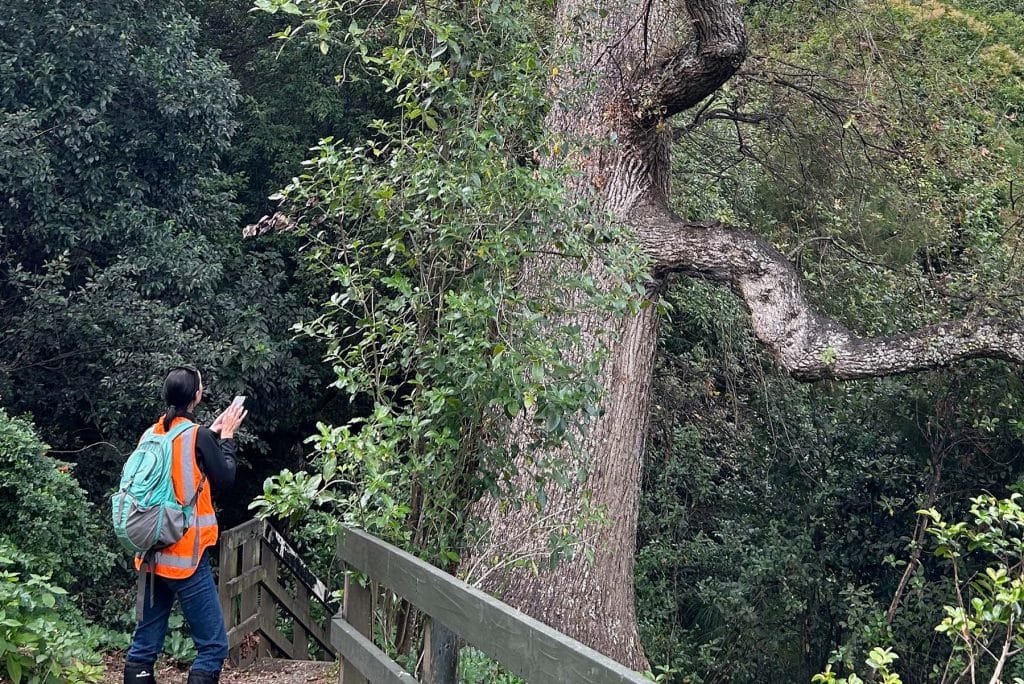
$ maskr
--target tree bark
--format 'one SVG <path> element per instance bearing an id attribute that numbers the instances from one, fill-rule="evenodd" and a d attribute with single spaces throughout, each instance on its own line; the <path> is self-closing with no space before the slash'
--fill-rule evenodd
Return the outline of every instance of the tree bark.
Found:
<path id="1" fill-rule="evenodd" d="M 743 299 L 750 313 L 755 336 L 770 349 L 781 366 L 798 380 L 849 379 L 885 376 L 938 367 L 966 359 L 984 357 L 1024 363 L 1024 329 L 1019 321 L 979 318 L 937 324 L 903 334 L 865 339 L 812 309 L 793 265 L 768 242 L 753 234 L 720 224 L 701 224 L 681 221 L 664 207 L 654 204 L 637 209 L 630 215 L 643 245 L 652 259 L 656 273 L 683 272 L 729 286 Z"/>
<path id="2" fill-rule="evenodd" d="M 546 507 L 540 511 L 527 507 L 510 512 L 489 497 L 476 506 L 474 515 L 490 524 L 491 540 L 466 566 L 477 567 L 498 559 L 521 558 L 539 565 L 491 572 L 483 584 L 526 612 L 636 670 L 647 669 L 637 630 L 634 602 L 633 568 L 642 457 L 647 427 L 658 320 L 655 306 L 644 306 L 635 317 L 620 318 L 591 316 L 576 321 L 588 345 L 577 354 L 594 353 L 600 335 L 613 342 L 600 379 L 606 392 L 603 414 L 582 439 L 583 463 L 572 462 L 573 455 L 561 452 L 549 456 L 570 460 L 568 473 L 582 465 L 590 476 L 564 489 L 548 487 Z M 558 5 L 558 20 L 565 34 L 590 36 L 590 41 L 576 38 L 579 68 L 566 70 L 552 84 L 552 91 L 571 107 L 553 107 L 546 124 L 553 133 L 568 139 L 598 141 L 594 151 L 579 160 L 583 182 L 575 189 L 621 222 L 630 222 L 637 209 L 657 202 L 664 206 L 668 195 L 671 130 L 664 117 L 697 103 L 724 83 L 741 63 L 746 45 L 738 8 L 731 0 L 692 0 L 688 17 L 670 3 L 609 4 L 599 7 L 585 0 L 568 0 Z M 584 514 L 588 500 L 601 508 L 608 523 L 588 526 L 582 534 L 595 551 L 592 563 L 579 551 L 552 570 L 546 567 L 553 520 L 560 524 Z M 534 470 L 530 461 L 522 457 L 514 489 L 532 491 Z M 694 40 L 679 45 L 674 27 L 687 18 L 694 24 Z M 513 435 L 527 433 L 528 417 L 513 425 Z M 590 17 L 580 35 L 576 26 L 583 16 Z"/>
<path id="3" fill-rule="evenodd" d="M 565 106 L 553 107 L 546 123 L 555 135 L 598 142 L 577 158 L 581 179 L 575 190 L 632 229 L 650 259 L 655 282 L 674 271 L 696 275 L 731 287 L 746 302 L 758 338 L 772 350 L 781 365 L 799 379 L 853 378 L 918 370 L 980 355 L 1024 361 L 1022 328 L 991 320 L 939 325 L 904 335 L 866 340 L 812 310 L 794 269 L 781 254 L 762 238 L 729 226 L 683 222 L 668 210 L 671 134 L 667 118 L 697 104 L 727 81 L 740 66 L 748 48 L 740 11 L 734 0 L 636 1 L 562 0 L 556 9 L 563 42 L 571 42 L 578 52 L 577 68 L 561 69 L 550 90 Z M 581 457 L 588 476 L 563 490 L 549 490 L 546 508 L 509 510 L 489 497 L 479 502 L 472 513 L 490 527 L 490 537 L 463 566 L 473 575 L 486 575 L 482 584 L 522 610 L 636 670 L 648 666 L 638 636 L 634 604 L 633 568 L 641 467 L 647 426 L 658 321 L 655 306 L 644 306 L 630 319 L 583 317 L 577 322 L 590 346 L 577 353 L 591 353 L 601 332 L 613 343 L 600 378 L 606 391 L 602 413 L 582 439 Z M 584 534 L 595 550 L 593 563 L 578 553 L 551 569 L 535 561 L 548 558 L 551 529 L 584 513 L 588 500 L 605 510 L 608 524 L 588 526 Z M 520 457 L 515 488 L 531 492 L 538 454 Z M 525 446 L 530 419 L 522 418 L 513 426 L 512 439 Z M 497 560 L 521 558 L 523 567 L 476 571 Z"/>

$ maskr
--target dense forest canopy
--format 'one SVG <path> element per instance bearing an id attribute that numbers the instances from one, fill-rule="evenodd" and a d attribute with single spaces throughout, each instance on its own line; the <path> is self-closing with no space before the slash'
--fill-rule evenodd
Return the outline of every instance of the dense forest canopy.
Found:
<path id="1" fill-rule="evenodd" d="M 121 643 L 132 583 L 105 523 L 102 505 L 138 435 L 162 411 L 157 394 L 166 369 L 187 360 L 203 369 L 211 412 L 236 392 L 252 398 L 238 494 L 220 515 L 225 525 L 256 512 L 276 516 L 326 575 L 337 524 L 358 524 L 461 576 L 622 661 L 678 682 L 808 681 L 827 666 L 850 673 L 877 647 L 889 648 L 905 681 L 1024 676 L 1024 662 L 998 650 L 1022 635 L 991 587 L 964 581 L 989 564 L 1021 578 L 1021 560 L 983 535 L 998 528 L 1015 544 L 1024 522 L 1008 497 L 1021 488 L 1024 153 L 1024 4 L 999 0 L 584 2 L 366 3 L 235 1 L 12 0 L 0 17 L 0 566 L 50 573 L 73 597 L 41 599 L 50 657 L 67 669 Z M 422 622 L 390 620 L 392 649 L 405 656 L 419 649 Z M 970 638 L 957 638 L 956 609 L 965 596 L 983 602 Z M 99 551 L 77 560 L 74 538 L 95 538 Z"/>

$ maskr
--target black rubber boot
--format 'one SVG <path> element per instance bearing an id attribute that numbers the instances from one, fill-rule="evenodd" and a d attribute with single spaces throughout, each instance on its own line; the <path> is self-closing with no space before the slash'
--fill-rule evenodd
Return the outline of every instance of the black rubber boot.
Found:
<path id="1" fill-rule="evenodd" d="M 156 684 L 154 672 L 154 664 L 143 664 L 126 662 L 124 670 L 124 684 Z"/>
<path id="2" fill-rule="evenodd" d="M 211 672 L 190 670 L 187 684 L 219 684 L 219 672 Z"/>

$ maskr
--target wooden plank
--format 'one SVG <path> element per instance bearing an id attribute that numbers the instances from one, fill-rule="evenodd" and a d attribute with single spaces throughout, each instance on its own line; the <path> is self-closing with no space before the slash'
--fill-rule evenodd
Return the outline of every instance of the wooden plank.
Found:
<path id="1" fill-rule="evenodd" d="M 459 655 L 459 638 L 457 634 L 449 629 L 436 619 L 431 619 L 427 630 L 423 648 L 424 654 L 422 681 L 428 684 L 456 684 Z"/>
<path id="2" fill-rule="evenodd" d="M 291 571 L 298 581 L 305 585 L 311 595 L 319 600 L 333 616 L 341 607 L 330 596 L 329 589 L 309 568 L 284 537 L 268 524 L 263 531 L 263 536 L 266 543 L 275 556 Z"/>
<path id="3" fill-rule="evenodd" d="M 292 617 L 296 622 L 303 619 L 303 606 L 295 601 L 287 592 L 283 586 L 275 579 L 268 577 L 264 582 L 263 587 Z M 308 611 L 305 612 L 309 628 L 308 633 L 326 649 L 332 650 L 329 638 L 325 630 L 309 621 Z M 290 657 L 297 658 L 294 654 Z M 270 612 L 274 612 L 271 606 Z M 293 646 L 292 652 L 296 651 Z"/>
<path id="4" fill-rule="evenodd" d="M 228 631 L 229 648 L 234 648 L 241 644 L 248 636 L 260 629 L 261 621 L 261 617 L 259 612 L 250 616 L 242 622 Z"/>
<path id="5" fill-rule="evenodd" d="M 233 549 L 243 545 L 249 540 L 260 538 L 263 534 L 263 529 L 266 525 L 265 521 L 254 519 L 221 533 L 220 535 L 219 542 L 223 553 L 223 549 Z"/>
<path id="6" fill-rule="evenodd" d="M 649 682 L 643 676 L 565 635 L 401 550 L 356 529 L 342 531 L 338 544 L 340 558 L 394 591 L 532 684 L 560 684 L 564 682 L 586 682 L 594 684 L 644 684 Z"/>
<path id="7" fill-rule="evenodd" d="M 236 600 L 236 593 L 229 590 L 227 584 L 239 574 L 239 556 L 237 547 L 232 547 L 222 544 L 219 553 L 220 561 L 218 565 L 218 595 L 227 631 L 232 631 L 240 624 L 245 622 L 249 615 L 240 615 L 238 605 L 240 601 Z M 243 653 L 244 649 L 240 648 L 240 641 L 236 640 L 234 644 L 229 646 L 229 660 L 233 665 L 238 666 L 248 664 L 251 660 L 248 653 Z"/>
<path id="8" fill-rule="evenodd" d="M 307 589 L 301 581 L 296 581 L 296 589 L 295 602 L 302 610 L 304 614 L 300 617 L 296 617 L 293 623 L 293 630 L 294 658 L 304 660 L 309 659 L 308 640 L 307 630 L 305 626 L 314 624 L 311 616 Z"/>
<path id="9" fill-rule="evenodd" d="M 276 621 L 271 611 L 268 618 L 268 612 L 261 612 L 261 633 L 287 658 L 292 658 L 292 644 L 280 631 L 276 625 Z"/>
<path id="10" fill-rule="evenodd" d="M 242 547 L 241 554 L 241 567 L 237 577 L 244 577 L 253 572 L 261 571 L 260 540 L 256 539 L 248 539 Z M 259 612 L 258 591 L 256 584 L 252 583 L 247 585 L 240 593 L 241 597 L 239 619 L 244 620 L 250 615 Z"/>
<path id="11" fill-rule="evenodd" d="M 224 586 L 230 597 L 233 597 L 242 593 L 263 581 L 266 577 L 266 569 L 261 566 L 257 566 L 227 581 Z"/>
<path id="12" fill-rule="evenodd" d="M 260 600 L 261 630 L 268 642 L 278 649 L 284 657 L 289 658 L 293 657 L 293 645 L 277 627 L 277 616 L 276 599 L 272 585 L 277 585 L 278 565 L 276 557 L 270 553 L 263 553 L 262 558 L 263 567 L 266 571 L 266 576 L 260 586 Z M 272 655 L 272 651 L 268 647 L 266 655 Z M 262 537 L 258 544 L 263 545 Z"/>
<path id="13" fill-rule="evenodd" d="M 238 575 L 237 557 L 233 550 L 222 545 L 219 552 L 218 575 L 218 596 L 226 628 L 230 629 L 237 623 L 232 599 L 234 595 L 227 590 L 227 583 Z"/>
<path id="14" fill-rule="evenodd" d="M 340 617 L 335 617 L 332 622 L 331 637 L 332 644 L 343 655 L 346 666 L 351 664 L 363 679 L 374 684 L 410 684 L 417 681 L 413 676 L 404 670 L 394 662 L 355 627 Z M 352 684 L 353 680 L 345 669 L 342 680 L 343 684 Z"/>
<path id="15" fill-rule="evenodd" d="M 372 600 L 369 589 L 361 585 L 346 571 L 344 584 L 343 605 L 343 621 L 354 628 L 372 647 Z M 343 658 L 341 684 L 367 684 L 367 679 L 353 661 Z M 332 621 L 332 638 L 336 623 Z"/>

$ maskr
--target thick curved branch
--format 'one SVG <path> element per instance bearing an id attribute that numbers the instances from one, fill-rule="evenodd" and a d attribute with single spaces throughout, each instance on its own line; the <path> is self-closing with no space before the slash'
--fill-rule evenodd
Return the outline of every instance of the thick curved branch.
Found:
<path id="1" fill-rule="evenodd" d="M 1024 363 L 1024 322 L 981 318 L 932 325 L 903 334 L 873 338 L 862 337 L 812 309 L 800 279 L 791 263 L 768 242 L 743 230 L 719 224 L 702 224 L 683 221 L 662 207 L 648 206 L 631 216 L 657 273 L 682 272 L 730 286 L 744 301 L 750 313 L 755 336 L 770 349 L 780 364 L 798 380 L 849 379 L 884 376 L 944 366 L 965 359 L 984 357 Z"/>
<path id="2" fill-rule="evenodd" d="M 747 55 L 746 33 L 740 9 L 735 0 L 686 0 L 685 6 L 694 28 L 694 40 L 663 56 L 639 75 L 635 82 L 631 97 L 639 119 L 669 117 L 690 108 L 714 92 L 737 71 Z"/>

